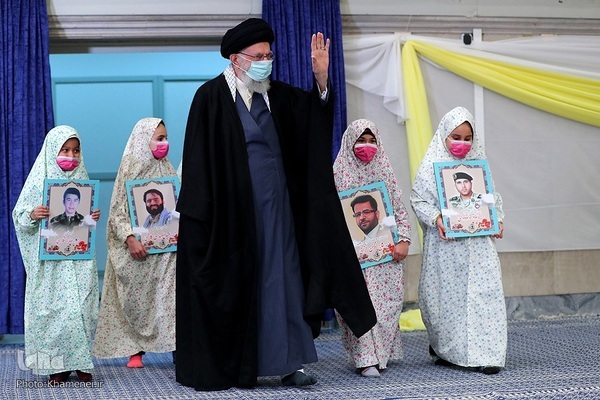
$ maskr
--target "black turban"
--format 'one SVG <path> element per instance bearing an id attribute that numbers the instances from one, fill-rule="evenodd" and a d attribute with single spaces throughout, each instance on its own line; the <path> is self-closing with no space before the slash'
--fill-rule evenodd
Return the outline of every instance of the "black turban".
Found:
<path id="1" fill-rule="evenodd" d="M 237 53 L 245 48 L 257 43 L 266 42 L 272 44 L 274 40 L 274 33 L 270 25 L 262 19 L 258 18 L 251 18 L 246 20 L 234 27 L 228 30 L 223 37 L 221 43 L 220 52 L 223 57 L 228 59 L 231 54 Z"/>
<path id="2" fill-rule="evenodd" d="M 454 174 L 453 175 L 453 180 L 455 181 L 458 179 L 467 179 L 470 181 L 474 180 L 473 179 L 470 175 L 464 172 L 458 172 Z"/>

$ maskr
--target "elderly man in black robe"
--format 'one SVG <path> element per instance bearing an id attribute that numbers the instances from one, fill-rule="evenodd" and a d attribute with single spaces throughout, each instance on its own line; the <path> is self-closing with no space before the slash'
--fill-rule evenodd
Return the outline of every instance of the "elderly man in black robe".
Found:
<path id="1" fill-rule="evenodd" d="M 304 364 L 318 361 L 313 339 L 318 335 L 323 311 L 334 305 L 357 336 L 366 333 L 377 321 L 343 215 L 333 180 L 331 153 L 333 122 L 333 94 L 328 79 L 330 41 L 320 32 L 311 36 L 312 70 L 316 78 L 310 93 L 282 82 L 269 80 L 273 57 L 270 47 L 274 40 L 274 32 L 266 20 L 251 18 L 230 29 L 222 38 L 221 55 L 232 62 L 223 73 L 200 87 L 192 101 L 186 130 L 182 162 L 182 184 L 177 206 L 180 216 L 177 262 L 177 345 L 176 378 L 181 384 L 201 390 L 220 390 L 232 387 L 254 387 L 259 376 L 281 376 L 283 385 L 312 385 L 317 379 L 303 371 Z"/>

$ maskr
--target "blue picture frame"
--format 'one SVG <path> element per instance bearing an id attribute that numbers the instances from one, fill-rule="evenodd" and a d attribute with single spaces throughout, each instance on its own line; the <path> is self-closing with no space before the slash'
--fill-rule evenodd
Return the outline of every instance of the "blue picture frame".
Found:
<path id="1" fill-rule="evenodd" d="M 147 179 L 126 181 L 126 188 L 132 229 L 136 237 L 146 248 L 148 254 L 154 254 L 177 251 L 179 215 L 175 209 L 179 194 L 180 186 L 179 178 L 174 176 Z M 154 191 L 160 192 L 164 211 L 156 215 L 155 222 L 151 217 L 144 201 L 146 194 Z"/>
<path id="2" fill-rule="evenodd" d="M 492 178 L 487 160 L 466 160 L 464 161 L 438 162 L 433 163 L 442 218 L 446 231 L 446 237 L 453 238 L 492 235 L 499 233 L 499 223 L 494 198 Z"/>
<path id="3" fill-rule="evenodd" d="M 343 191 L 338 193 L 342 206 L 347 226 L 353 241 L 358 260 L 363 269 L 393 260 L 392 254 L 394 245 L 399 242 L 399 237 L 397 229 L 382 227 L 382 223 L 378 224 L 378 230 L 374 237 L 370 238 L 358 227 L 354 212 L 351 206 L 352 201 L 359 196 L 364 195 L 371 196 L 378 203 L 379 221 L 391 217 L 395 223 L 394 211 L 390 200 L 389 193 L 384 182 L 380 181 L 374 183 Z M 384 210 L 384 216 L 380 211 Z"/>
<path id="4" fill-rule="evenodd" d="M 95 254 L 95 223 L 91 218 L 91 212 L 97 208 L 98 200 L 99 180 L 44 179 L 43 204 L 50 208 L 50 216 L 41 221 L 39 255 L 41 260 L 84 260 L 93 259 Z M 75 213 L 72 217 L 67 216 L 67 208 L 72 206 L 67 206 L 68 198 L 77 198 L 77 203 Z"/>

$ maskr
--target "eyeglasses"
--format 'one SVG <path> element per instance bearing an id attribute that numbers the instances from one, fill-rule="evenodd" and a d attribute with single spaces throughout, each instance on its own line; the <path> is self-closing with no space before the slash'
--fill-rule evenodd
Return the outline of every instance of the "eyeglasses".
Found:
<path id="1" fill-rule="evenodd" d="M 371 209 L 365 209 L 365 210 L 357 212 L 352 215 L 356 218 L 362 217 L 361 216 L 363 215 L 368 216 L 375 212 L 377 210 Z"/>
<path id="2" fill-rule="evenodd" d="M 274 53 L 272 52 L 267 53 L 269 54 L 258 54 L 254 55 L 241 52 L 237 53 L 240 54 L 242 54 L 255 60 L 273 60 L 274 58 Z"/>

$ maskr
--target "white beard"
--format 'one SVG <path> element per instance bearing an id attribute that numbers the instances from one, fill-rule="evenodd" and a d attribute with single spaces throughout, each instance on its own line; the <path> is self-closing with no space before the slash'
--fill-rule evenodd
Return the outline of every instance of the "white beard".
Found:
<path id="1" fill-rule="evenodd" d="M 244 73 L 242 73 L 240 79 L 247 87 L 251 92 L 255 92 L 263 94 L 267 92 L 270 88 L 270 79 L 268 78 L 263 81 L 256 81 L 249 77 Z"/>

